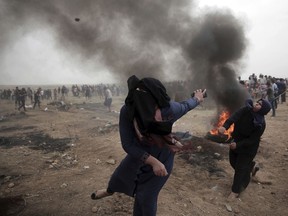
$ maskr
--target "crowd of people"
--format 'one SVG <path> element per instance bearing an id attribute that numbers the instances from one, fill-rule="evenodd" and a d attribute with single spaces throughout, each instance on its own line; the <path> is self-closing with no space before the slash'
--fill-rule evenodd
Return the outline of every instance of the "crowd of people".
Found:
<path id="1" fill-rule="evenodd" d="M 0 89 L 0 100 L 7 100 L 15 102 L 15 109 L 21 111 L 21 110 L 26 111 L 28 104 L 32 104 L 33 110 L 36 107 L 41 108 L 41 101 L 47 100 L 48 101 L 65 101 L 69 95 L 70 89 L 65 85 L 54 88 L 50 89 L 52 88 L 45 89 L 41 87 L 34 89 L 30 87 L 26 87 L 19 88 L 18 86 L 12 89 L 9 88 L 5 89 Z M 84 85 L 80 86 L 76 85 L 72 85 L 71 90 L 73 97 L 77 97 L 81 98 L 82 97 L 86 99 L 90 99 L 93 97 L 97 97 L 101 100 L 108 101 L 108 104 L 106 101 L 105 105 L 109 111 L 111 111 L 112 97 L 120 95 L 124 90 L 114 84 L 110 85 L 111 84 L 99 84 L 97 85 Z"/>
<path id="2" fill-rule="evenodd" d="M 52 90 L 50 89 L 43 89 L 40 87 L 34 90 L 30 87 L 25 88 L 23 87 L 20 89 L 18 86 L 14 88 L 16 89 L 1 89 L 0 92 L 0 97 L 3 101 L 4 100 L 14 101 L 15 107 L 15 109 L 20 111 L 21 110 L 26 111 L 26 109 L 28 105 L 28 103 L 32 105 L 32 106 L 34 110 L 37 105 L 39 109 L 40 108 L 42 107 L 40 105 L 42 100 L 53 100 L 52 94 Z M 53 92 L 54 100 L 57 100 L 58 96 L 60 93 L 60 87 L 58 91 L 56 88 Z"/>
<path id="3" fill-rule="evenodd" d="M 31 87 L 26 87 L 19 88 L 18 86 L 12 89 L 9 88 L 5 89 L 0 89 L 0 99 L 5 100 L 15 101 L 15 109 L 22 110 L 26 111 L 26 107 L 31 104 L 33 108 L 38 107 L 40 108 L 41 101 L 66 101 L 67 97 L 85 98 L 85 100 L 89 100 L 93 98 L 96 98 L 103 101 L 103 106 L 106 107 L 108 112 L 112 112 L 111 107 L 113 102 L 113 97 L 117 97 L 121 95 L 125 95 L 127 93 L 127 89 L 125 85 L 107 84 L 100 83 L 102 84 L 88 85 L 89 84 L 80 85 L 74 84 L 69 87 L 65 85 L 59 86 L 55 88 L 49 88 L 39 87 L 35 89 Z M 173 99 L 177 99 L 175 95 L 176 92 L 183 94 L 188 92 L 186 87 L 190 85 L 190 81 L 174 81 L 172 82 L 165 82 L 166 87 L 169 94 Z"/>
<path id="4" fill-rule="evenodd" d="M 286 95 L 288 80 L 283 78 L 276 78 L 274 77 L 261 74 L 260 74 L 258 78 L 257 75 L 253 74 L 251 75 L 250 75 L 247 81 L 239 81 L 244 84 L 248 91 L 252 99 L 260 99 L 258 98 L 268 99 L 272 106 L 272 117 L 276 117 L 276 110 L 278 106 L 279 102 L 281 104 L 286 103 Z"/>
<path id="5" fill-rule="evenodd" d="M 39 87 L 36 90 L 30 87 L 24 88 L 17 87 L 14 89 L 0 89 L 0 99 L 15 101 L 15 109 L 26 111 L 26 104 L 28 103 L 32 104 L 33 108 L 37 106 L 40 108 L 41 101 L 45 100 L 64 101 L 69 94 L 75 97 L 84 98 L 87 100 L 96 97 L 102 100 L 108 111 L 111 112 L 112 98 L 118 96 L 127 94 L 127 89 L 125 86 L 113 84 L 100 84 L 90 85 L 79 85 L 75 84 L 70 87 L 64 85 L 54 88 L 50 88 L 46 89 Z M 252 99 L 265 98 L 269 100 L 272 106 L 272 116 L 275 117 L 278 104 L 285 103 L 286 101 L 287 79 L 274 77 L 260 74 L 259 76 L 253 74 L 249 76 L 248 80 L 243 80 L 239 77 L 240 84 L 244 85 Z M 173 100 L 182 99 L 188 96 L 190 80 L 184 81 L 164 82 L 167 92 Z M 180 94 L 181 98 L 177 98 Z"/>

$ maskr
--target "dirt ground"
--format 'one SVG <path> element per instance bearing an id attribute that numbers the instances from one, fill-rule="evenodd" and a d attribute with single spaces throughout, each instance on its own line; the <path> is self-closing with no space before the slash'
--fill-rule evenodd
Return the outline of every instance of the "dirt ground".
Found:
<path id="1" fill-rule="evenodd" d="M 123 103 L 124 97 L 113 98 L 113 112 L 108 113 L 99 98 L 86 99 L 69 96 L 66 100 L 66 106 L 48 101 L 43 101 L 41 109 L 32 110 L 29 106 L 26 113 L 14 109 L 14 102 L 0 100 L 0 215 L 43 216 L 88 216 L 96 215 L 100 216 L 109 215 L 121 216 L 132 215 L 133 199 L 122 194 L 118 194 L 96 201 L 90 199 L 90 194 L 98 189 L 105 188 L 110 176 L 125 154 L 121 147 L 118 131 L 118 122 L 119 110 Z M 216 112 L 215 108 L 206 106 L 204 101 L 203 106 L 193 110 L 175 124 L 173 130 L 182 136 L 187 132 L 193 135 L 183 140 L 187 148 L 176 155 L 174 169 L 170 178 L 159 195 L 158 216 L 195 216 L 199 215 L 223 216 L 238 215 L 255 216 L 288 215 L 288 174 L 287 170 L 288 158 L 287 126 L 288 114 L 288 104 L 280 104 L 276 112 L 276 117 L 272 118 L 270 113 L 266 116 L 267 128 L 262 138 L 259 151 L 256 160 L 260 166 L 260 170 L 257 174 L 257 179 L 250 184 L 239 200 L 232 202 L 227 202 L 226 198 L 230 191 L 233 173 L 228 161 L 228 149 L 227 145 L 210 141 L 205 138 L 211 127 L 210 123 Z"/>

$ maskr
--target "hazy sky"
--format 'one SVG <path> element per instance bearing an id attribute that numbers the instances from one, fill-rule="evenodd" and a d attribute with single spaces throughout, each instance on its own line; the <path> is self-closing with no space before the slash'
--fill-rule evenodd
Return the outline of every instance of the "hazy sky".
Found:
<path id="1" fill-rule="evenodd" d="M 17 36 L 17 40 L 0 47 L 4 52 L 0 53 L 0 84 L 14 85 L 29 84 L 55 84 L 68 83 L 72 84 L 95 83 L 102 83 L 114 82 L 117 80 L 101 62 L 98 57 L 88 58 L 83 58 L 77 51 L 71 52 L 63 51 L 63 48 L 59 48 L 59 41 L 57 41 L 55 34 L 49 27 L 41 26 L 36 26 L 33 30 L 24 32 L 20 30 L 14 31 L 12 37 Z M 244 23 L 245 30 L 245 34 L 248 40 L 246 51 L 241 61 L 243 65 L 241 69 L 242 78 L 247 79 L 250 74 L 254 73 L 257 75 L 261 74 L 279 77 L 287 77 L 288 62 L 287 58 L 288 54 L 288 1 L 284 0 L 198 0 L 193 3 L 199 6 L 193 8 L 200 14 L 209 7 L 209 10 L 220 9 L 222 10 L 226 8 L 232 11 L 234 15 Z M 0 8 L 3 1 L 9 0 L 0 0 Z M 125 64 L 125 62 L 117 62 L 117 64 Z M 169 54 L 162 54 L 166 58 Z M 172 51 L 177 53 L 177 49 Z M 0 22 L 6 22 L 2 19 Z"/>
<path id="2" fill-rule="evenodd" d="M 244 62 L 247 64 L 246 68 L 243 72 L 242 78 L 247 79 L 250 74 L 254 73 L 258 75 L 261 73 L 265 75 L 269 75 L 277 77 L 283 77 L 288 78 L 288 62 L 286 59 L 288 55 L 288 1 L 284 0 L 206 0 L 199 0 L 200 7 L 207 5 L 211 7 L 215 7 L 228 8 L 235 12 L 237 16 L 243 17 L 247 22 L 246 34 L 249 41 L 247 53 L 247 57 Z"/>

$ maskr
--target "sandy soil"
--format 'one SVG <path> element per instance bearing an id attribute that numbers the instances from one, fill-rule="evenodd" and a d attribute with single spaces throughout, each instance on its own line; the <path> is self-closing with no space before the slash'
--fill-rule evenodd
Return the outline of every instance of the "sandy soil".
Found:
<path id="1" fill-rule="evenodd" d="M 69 96 L 66 101 L 66 106 L 62 106 L 56 103 L 47 105 L 52 101 L 43 101 L 41 109 L 35 109 L 27 108 L 27 112 L 15 111 L 13 102 L 0 100 L 0 215 L 19 215 L 26 216 L 37 215 L 78 216 L 101 215 L 125 216 L 132 214 L 133 199 L 121 194 L 116 194 L 111 197 L 96 201 L 90 200 L 90 194 L 97 189 L 106 187 L 110 176 L 125 154 L 119 141 L 118 126 L 118 116 L 124 97 L 113 98 L 113 112 L 108 113 L 99 98 L 86 99 Z M 261 141 L 261 146 L 256 159 L 261 168 L 257 175 L 258 180 L 250 184 L 239 200 L 227 202 L 226 198 L 229 193 L 233 176 L 233 172 L 228 162 L 228 149 L 226 145 L 204 139 L 211 128 L 210 122 L 215 116 L 216 111 L 213 107 L 209 107 L 204 104 L 202 107 L 197 108 L 175 123 L 174 131 L 183 133 L 190 132 L 194 137 L 185 140 L 186 150 L 177 154 L 173 172 L 160 194 L 158 205 L 158 216 L 236 215 L 257 216 L 288 215 L 288 189 L 287 181 L 288 149 L 287 134 L 288 106 L 284 104 L 280 104 L 276 112 L 277 117 L 273 118 L 268 113 L 267 119 L 267 128 Z"/>

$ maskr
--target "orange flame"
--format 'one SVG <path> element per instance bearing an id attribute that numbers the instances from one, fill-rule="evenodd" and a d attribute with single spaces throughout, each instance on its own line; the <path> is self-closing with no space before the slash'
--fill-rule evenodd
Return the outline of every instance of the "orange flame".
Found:
<path id="1" fill-rule="evenodd" d="M 211 131 L 210 129 L 210 134 L 213 135 L 219 135 L 218 130 L 218 128 L 222 126 L 227 119 L 229 118 L 230 114 L 228 111 L 223 111 L 220 115 L 216 124 L 214 124 L 214 127 Z M 228 130 L 226 130 L 224 134 L 227 135 L 228 138 L 227 139 L 228 141 L 231 137 L 231 135 L 234 129 L 234 124 L 232 124 Z"/>

